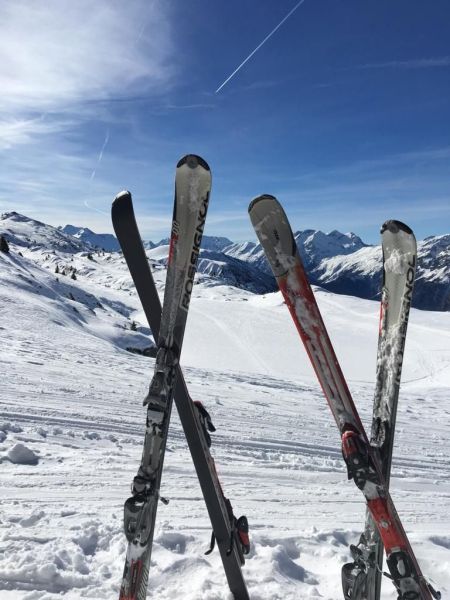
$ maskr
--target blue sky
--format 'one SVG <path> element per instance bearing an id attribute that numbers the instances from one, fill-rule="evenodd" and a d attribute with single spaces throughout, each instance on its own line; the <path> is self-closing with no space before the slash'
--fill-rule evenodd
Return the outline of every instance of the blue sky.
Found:
<path id="1" fill-rule="evenodd" d="M 103 232 L 112 231 L 109 214 L 112 199 L 122 188 L 132 191 L 143 237 L 156 240 L 167 236 L 171 222 L 175 163 L 189 151 L 203 156 L 213 168 L 213 188 L 206 233 L 238 240 L 255 239 L 246 213 L 249 200 L 260 193 L 273 193 L 283 202 L 294 228 L 353 231 L 368 242 L 377 243 L 380 224 L 389 217 L 403 220 L 414 229 L 418 238 L 450 232 L 450 5 L 447 0 L 420 2 L 413 0 L 305 0 L 219 91 L 215 92 L 299 2 L 288 0 L 171 1 L 65 0 L 3 0 L 0 4 L 2 31 L 0 46 L 0 211 L 14 210 L 55 225 L 70 223 Z"/>

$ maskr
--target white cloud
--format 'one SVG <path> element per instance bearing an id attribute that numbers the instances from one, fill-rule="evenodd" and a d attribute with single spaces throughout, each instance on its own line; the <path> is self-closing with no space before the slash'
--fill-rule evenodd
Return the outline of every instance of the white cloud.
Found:
<path id="1" fill-rule="evenodd" d="M 80 115 L 80 105 L 95 100 L 106 100 L 116 97 L 126 97 L 136 94 L 157 95 L 166 90 L 173 75 L 170 59 L 173 50 L 166 2 L 137 1 L 126 3 L 115 0 L 47 0 L 43 2 L 36 0 L 3 0 L 0 4 L 0 18 L 3 33 L 0 37 L 0 132 L 3 147 L 29 141 L 30 136 L 46 132 L 57 124 L 49 125 L 35 116 L 43 112 L 56 116 L 60 128 L 68 125 L 67 115 Z"/>
<path id="2" fill-rule="evenodd" d="M 73 125 L 73 120 L 67 118 L 57 121 L 46 121 L 45 115 L 36 118 L 10 117 L 4 120 L 0 121 L 0 150 L 6 150 L 11 148 L 15 145 L 30 143 L 34 135 L 48 135 L 59 131 L 63 128 L 67 128 Z"/>

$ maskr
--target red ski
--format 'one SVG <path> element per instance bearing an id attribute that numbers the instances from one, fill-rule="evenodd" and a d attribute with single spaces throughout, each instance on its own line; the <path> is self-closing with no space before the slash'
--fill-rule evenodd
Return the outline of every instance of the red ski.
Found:
<path id="1" fill-rule="evenodd" d="M 426 581 L 421 571 L 386 485 L 378 456 L 370 444 L 337 359 L 300 257 L 291 228 L 283 208 L 274 196 L 264 195 L 253 200 L 248 208 L 251 220 L 307 352 L 337 424 L 341 435 L 343 456 L 347 466 L 348 476 L 364 494 L 368 508 L 374 520 L 385 548 L 388 566 L 400 600 L 430 600 L 441 597 Z"/>

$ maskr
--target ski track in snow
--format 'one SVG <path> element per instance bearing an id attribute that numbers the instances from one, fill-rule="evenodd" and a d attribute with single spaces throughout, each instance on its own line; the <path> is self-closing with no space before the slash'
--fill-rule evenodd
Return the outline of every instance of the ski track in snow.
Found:
<path id="1" fill-rule="evenodd" d="M 107 599 L 118 597 L 126 545 L 122 527 L 122 508 L 140 460 L 146 413 L 142 405 L 155 361 L 122 350 L 124 336 L 134 335 L 137 341 L 148 330 L 122 259 L 97 256 L 94 263 L 76 254 L 77 282 L 60 276 L 56 283 L 52 259 L 22 249 L 25 257 L 0 255 L 0 336 L 1 340 L 0 451 L 2 482 L 0 501 L 0 600 Z M 336 427 L 279 293 L 260 297 L 227 287 L 211 287 L 206 279 L 194 288 L 182 362 L 191 396 L 205 403 L 217 428 L 212 449 L 226 495 L 231 499 L 236 515 L 248 515 L 253 549 L 243 569 L 252 600 L 315 598 L 340 600 L 340 568 L 349 558 L 348 543 L 356 543 L 363 526 L 365 507 L 362 495 L 347 478 Z M 446 598 L 450 588 L 450 401 L 448 392 L 450 357 L 449 314 L 411 311 L 399 407 L 393 465 L 392 494 L 423 569 Z M 162 494 L 170 499 L 169 506 L 159 505 L 148 597 L 167 599 L 231 600 L 218 552 L 204 557 L 212 530 L 177 414 L 173 411 L 162 483 Z M 320 292 L 317 299 L 365 426 L 369 429 L 374 384 L 378 303 Z M 37 464 L 13 464 L 7 454 L 18 442 L 37 455 Z M 392 585 L 385 579 L 382 599 L 396 598 Z M 140 322 L 139 332 L 124 331 L 131 318 Z M 160 269 L 156 276 L 160 286 L 166 272 Z"/>

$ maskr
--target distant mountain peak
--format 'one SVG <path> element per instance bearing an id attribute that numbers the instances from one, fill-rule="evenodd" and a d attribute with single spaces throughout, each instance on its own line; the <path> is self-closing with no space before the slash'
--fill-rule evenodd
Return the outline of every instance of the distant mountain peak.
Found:
<path id="1" fill-rule="evenodd" d="M 1 220 L 9 220 L 20 223 L 28 223 L 33 224 L 38 227 L 49 227 L 45 223 L 29 217 L 15 211 L 11 211 L 1 214 Z"/>
<path id="2" fill-rule="evenodd" d="M 90 245 L 95 248 L 99 248 L 108 252 L 120 250 L 120 246 L 115 236 L 111 234 L 98 234 L 86 227 L 77 227 L 69 224 L 58 228 L 62 232 Z"/>
<path id="3" fill-rule="evenodd" d="M 58 250 L 62 252 L 78 252 L 86 249 L 79 240 L 74 239 L 57 228 L 13 211 L 9 211 L 1 215 L 0 224 L 0 232 L 4 232 L 9 242 L 22 247 L 41 247 L 45 249 Z"/>

